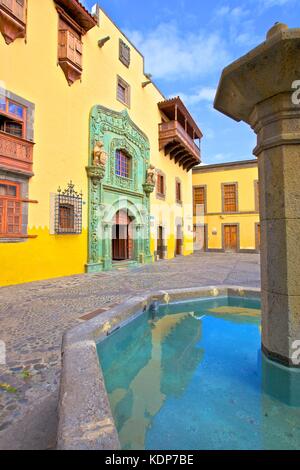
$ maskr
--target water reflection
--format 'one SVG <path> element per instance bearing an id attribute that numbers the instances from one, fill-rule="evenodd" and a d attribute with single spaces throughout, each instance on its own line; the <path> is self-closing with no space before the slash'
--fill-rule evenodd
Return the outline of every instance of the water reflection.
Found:
<path id="1" fill-rule="evenodd" d="M 300 370 L 292 370 L 276 365 L 257 352 L 261 344 L 260 325 L 260 302 L 254 299 L 219 298 L 180 304 L 164 305 L 143 315 L 98 345 L 98 349 L 113 412 L 123 449 L 254 449 L 296 449 L 300 447 Z"/>
<path id="2" fill-rule="evenodd" d="M 110 401 L 123 449 L 131 449 L 133 442 L 136 450 L 145 448 L 145 437 L 153 418 L 160 411 L 167 397 L 179 397 L 185 390 L 204 354 L 203 350 L 196 347 L 201 337 L 201 322 L 191 314 L 183 312 L 156 318 L 143 316 L 139 318 L 132 336 L 128 328 L 124 328 L 121 334 L 115 334 L 109 341 L 99 344 L 102 366 L 105 370 L 106 384 L 110 397 Z M 142 357 L 139 355 L 143 351 Z"/>

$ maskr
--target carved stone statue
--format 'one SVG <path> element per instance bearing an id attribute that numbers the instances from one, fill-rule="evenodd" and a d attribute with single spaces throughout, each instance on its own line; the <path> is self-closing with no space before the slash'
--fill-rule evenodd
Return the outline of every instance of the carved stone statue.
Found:
<path id="1" fill-rule="evenodd" d="M 93 166 L 99 167 L 100 166 L 104 168 L 107 162 L 108 156 L 104 149 L 104 145 L 103 142 L 99 141 L 100 142 L 96 142 L 94 147 L 93 154 Z"/>
<path id="2" fill-rule="evenodd" d="M 147 174 L 146 183 L 150 185 L 155 185 L 156 183 L 156 168 L 152 165 L 150 165 L 147 171 Z"/>

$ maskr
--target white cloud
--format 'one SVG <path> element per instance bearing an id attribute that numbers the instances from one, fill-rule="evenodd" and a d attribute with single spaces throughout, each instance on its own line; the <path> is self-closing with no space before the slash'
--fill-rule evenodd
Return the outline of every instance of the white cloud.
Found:
<path id="1" fill-rule="evenodd" d="M 162 23 L 153 30 L 147 33 L 143 33 L 140 31 L 127 31 L 127 34 L 133 42 L 142 52 L 145 56 L 146 70 L 153 74 L 154 78 L 172 80 L 203 77 L 221 69 L 229 62 L 231 58 L 223 37 L 216 31 L 209 32 L 201 31 L 188 33 L 184 32 L 174 23 Z"/>
<path id="2" fill-rule="evenodd" d="M 216 88 L 207 87 L 203 87 L 197 92 L 192 94 L 180 93 L 173 95 L 174 96 L 180 96 L 185 103 L 185 104 L 190 106 L 198 104 L 201 102 L 213 102 L 215 97 L 216 92 Z"/>
<path id="3" fill-rule="evenodd" d="M 243 6 L 231 8 L 228 4 L 214 11 L 214 22 L 219 28 L 223 28 L 224 32 L 231 46 L 233 45 L 248 46 L 246 47 L 257 45 L 264 39 L 256 34 L 256 23 L 251 10 Z"/>

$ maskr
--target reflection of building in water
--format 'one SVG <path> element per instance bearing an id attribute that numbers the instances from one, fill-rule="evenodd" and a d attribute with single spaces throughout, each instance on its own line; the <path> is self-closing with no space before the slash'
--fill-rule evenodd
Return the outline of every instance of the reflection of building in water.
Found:
<path id="1" fill-rule="evenodd" d="M 151 331 L 145 317 L 138 319 L 132 336 L 126 332 L 126 328 L 108 341 L 107 348 L 103 342 L 101 356 L 106 378 L 106 385 L 109 393 L 112 410 L 117 426 L 121 443 L 123 448 L 129 448 L 133 441 L 135 449 L 144 449 L 147 429 L 151 423 L 152 418 L 159 412 L 167 397 L 177 398 L 184 392 L 190 381 L 197 366 L 203 357 L 204 351 L 195 347 L 201 336 L 201 322 L 186 312 L 162 317 L 156 322 L 154 322 Z"/>
<path id="2" fill-rule="evenodd" d="M 234 306 L 221 306 L 208 310 L 210 316 L 215 316 L 215 317 L 235 323 L 246 324 L 244 323 L 259 324 L 261 315 L 261 311 L 260 309 L 240 307 Z"/>

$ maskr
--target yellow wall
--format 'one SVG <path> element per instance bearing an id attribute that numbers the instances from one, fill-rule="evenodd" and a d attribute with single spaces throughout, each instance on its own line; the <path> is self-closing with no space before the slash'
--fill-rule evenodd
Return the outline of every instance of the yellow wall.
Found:
<path id="1" fill-rule="evenodd" d="M 222 250 L 222 224 L 240 224 L 240 250 L 256 250 L 256 228 L 255 224 L 259 223 L 259 215 L 256 211 L 255 204 L 255 183 L 258 179 L 258 165 L 252 166 L 236 164 L 237 166 L 208 168 L 202 167 L 200 172 L 194 171 L 193 176 L 193 186 L 206 186 L 207 196 L 207 214 L 199 220 L 194 216 L 194 224 L 201 223 L 208 224 L 208 249 L 213 250 Z M 240 211 L 236 214 L 226 214 L 222 213 L 222 183 L 238 183 L 238 209 Z M 214 233 L 216 228 L 217 234 Z"/>
<path id="2" fill-rule="evenodd" d="M 158 124 L 161 120 L 157 104 L 163 97 L 153 85 L 142 88 L 141 83 L 145 81 L 143 56 L 131 45 L 131 64 L 128 70 L 119 60 L 119 39 L 127 40 L 102 10 L 99 27 L 95 27 L 83 37 L 83 78 L 69 87 L 63 72 L 57 63 L 58 17 L 53 0 L 28 0 L 27 40 L 19 39 L 8 46 L 0 35 L 0 60 L 1 64 L 0 85 L 15 94 L 35 104 L 34 139 L 36 143 L 34 150 L 34 176 L 29 183 L 29 198 L 38 200 L 38 204 L 29 206 L 29 234 L 38 235 L 37 238 L 21 243 L 0 243 L 0 285 L 10 284 L 79 273 L 83 273 L 87 259 L 87 204 L 83 208 L 83 234 L 79 236 L 55 236 L 49 234 L 50 193 L 55 193 L 59 185 L 64 189 L 71 179 L 78 191 L 82 190 L 87 203 L 88 184 L 85 169 L 88 163 L 89 125 L 89 112 L 96 103 L 120 112 L 124 107 L 116 98 L 117 74 L 131 85 L 131 106 L 129 113 L 131 118 L 149 138 L 151 147 L 151 162 L 167 174 L 168 193 L 165 204 L 175 204 L 175 176 L 182 179 L 184 204 L 192 204 L 192 175 L 187 173 L 158 150 Z M 187 217 L 185 224 L 185 241 L 184 254 L 190 253 L 192 236 L 190 230 L 193 221 Z M 171 233 L 168 249 L 168 257 L 174 256 L 174 225 L 171 221 Z M 112 37 L 101 50 L 98 46 L 98 40 L 106 36 Z M 153 252 L 156 247 L 153 233 L 151 246 Z M 151 199 L 153 206 L 157 201 L 154 194 Z M 153 207 L 154 215 L 158 211 Z"/>

